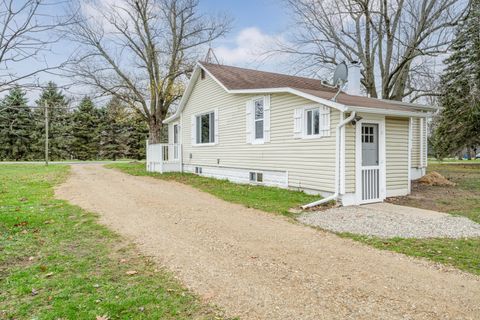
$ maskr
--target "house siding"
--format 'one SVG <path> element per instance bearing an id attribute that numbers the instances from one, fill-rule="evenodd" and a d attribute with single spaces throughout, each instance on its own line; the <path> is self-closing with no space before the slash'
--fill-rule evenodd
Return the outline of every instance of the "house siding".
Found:
<path id="1" fill-rule="evenodd" d="M 393 196 L 407 193 L 409 181 L 408 176 L 408 146 L 409 118 L 391 118 L 387 117 L 385 121 L 386 138 L 386 180 L 387 196 Z"/>
<path id="2" fill-rule="evenodd" d="M 356 141 L 355 136 L 355 126 L 350 124 L 345 125 L 345 193 L 355 193 L 355 181 L 356 177 L 355 164 Z"/>
<path id="3" fill-rule="evenodd" d="M 421 167 L 420 156 L 421 149 L 420 146 L 420 140 L 421 142 L 420 135 L 421 137 L 420 131 L 421 133 L 420 126 L 420 118 L 412 118 L 412 148 L 411 157 L 412 155 L 411 167 L 416 168 Z"/>
<path id="4" fill-rule="evenodd" d="M 412 157 L 411 168 L 421 168 L 426 167 L 427 163 L 427 147 L 428 149 L 427 136 L 428 134 L 426 120 L 422 120 L 421 118 L 412 118 Z"/>
<path id="5" fill-rule="evenodd" d="M 250 144 L 246 142 L 246 102 L 256 95 L 236 94 L 229 94 L 217 83 L 210 76 L 197 81 L 182 113 L 181 119 L 183 150 L 183 162 L 186 167 L 205 166 L 211 167 L 262 170 L 277 170 L 287 173 L 289 187 L 329 193 L 334 192 L 335 168 L 335 129 L 339 121 L 340 112 L 332 108 L 331 115 L 330 136 L 312 139 L 294 139 L 294 110 L 307 105 L 313 105 L 312 101 L 289 94 L 272 94 L 270 110 L 270 142 L 263 144 Z M 191 120 L 193 115 L 218 109 L 218 140 L 216 145 L 204 146 L 191 144 Z"/>

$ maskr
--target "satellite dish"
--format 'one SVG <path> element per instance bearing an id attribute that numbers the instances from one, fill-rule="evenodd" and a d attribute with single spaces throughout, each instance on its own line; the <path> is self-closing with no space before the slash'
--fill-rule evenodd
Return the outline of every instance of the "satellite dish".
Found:
<path id="1" fill-rule="evenodd" d="M 336 86 L 340 86 L 347 82 L 348 78 L 348 68 L 344 60 L 342 63 L 338 64 L 335 70 L 333 77 L 333 85 Z"/>

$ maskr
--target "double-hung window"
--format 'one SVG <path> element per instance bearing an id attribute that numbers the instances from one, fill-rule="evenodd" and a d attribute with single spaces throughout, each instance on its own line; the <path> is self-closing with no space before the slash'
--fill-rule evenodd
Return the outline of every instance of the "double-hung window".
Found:
<path id="1" fill-rule="evenodd" d="M 213 112 L 202 114 L 196 116 L 196 143 L 198 144 L 215 143 L 215 113 Z"/>
<path id="2" fill-rule="evenodd" d="M 306 111 L 306 135 L 308 136 L 312 136 L 319 135 L 320 133 L 320 112 L 318 108 L 314 108 L 316 109 L 311 109 Z"/>
<path id="3" fill-rule="evenodd" d="M 254 100 L 254 134 L 255 140 L 263 140 L 264 138 L 264 100 L 265 99 L 262 98 Z"/>

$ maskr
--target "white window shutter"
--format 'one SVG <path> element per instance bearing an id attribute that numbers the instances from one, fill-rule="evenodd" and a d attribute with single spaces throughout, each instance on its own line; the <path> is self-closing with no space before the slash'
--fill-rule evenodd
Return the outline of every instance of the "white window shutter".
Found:
<path id="1" fill-rule="evenodd" d="M 246 104 L 246 143 L 252 143 L 253 137 L 253 101 L 249 100 Z"/>
<path id="2" fill-rule="evenodd" d="M 270 116 L 270 95 L 268 95 L 264 97 L 264 142 L 270 142 Z"/>
<path id="3" fill-rule="evenodd" d="M 192 146 L 196 144 L 196 119 L 195 115 L 192 115 L 191 118 L 191 144 Z"/>
<path id="4" fill-rule="evenodd" d="M 302 138 L 303 134 L 303 126 L 304 120 L 303 122 L 304 108 L 294 109 L 294 137 L 295 139 L 299 139 Z"/>
<path id="5" fill-rule="evenodd" d="M 217 144 L 219 143 L 219 111 L 217 107 L 214 111 L 214 143 Z"/>
<path id="6" fill-rule="evenodd" d="M 320 109 L 320 130 L 321 136 L 330 136 L 330 108 L 325 106 L 321 106 Z"/>

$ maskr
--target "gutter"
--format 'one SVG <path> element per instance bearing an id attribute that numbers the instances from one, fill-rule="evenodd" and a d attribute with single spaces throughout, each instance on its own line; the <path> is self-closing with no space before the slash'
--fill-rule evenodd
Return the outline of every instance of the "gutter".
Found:
<path id="1" fill-rule="evenodd" d="M 340 183 L 340 165 L 341 159 L 340 161 L 341 154 L 340 150 L 341 146 L 341 128 L 343 127 L 354 119 L 356 115 L 356 111 L 353 111 L 349 117 L 345 119 L 337 125 L 336 130 L 336 151 L 335 186 L 335 191 L 333 195 L 328 197 L 302 206 L 301 209 L 305 209 L 319 205 L 337 199 L 339 195 Z"/>

